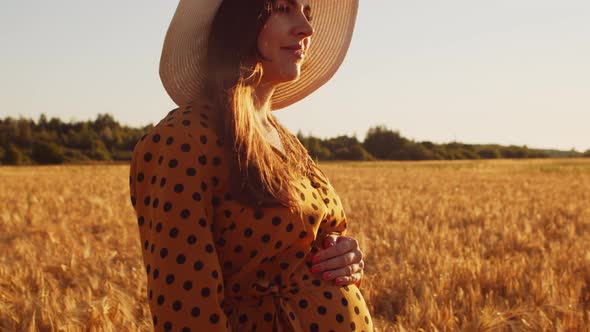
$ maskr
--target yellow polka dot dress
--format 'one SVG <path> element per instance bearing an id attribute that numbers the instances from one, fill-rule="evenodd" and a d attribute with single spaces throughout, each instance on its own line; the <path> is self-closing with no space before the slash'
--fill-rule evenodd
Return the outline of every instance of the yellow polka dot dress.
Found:
<path id="1" fill-rule="evenodd" d="M 137 216 L 144 265 L 147 276 L 147 298 L 155 331 L 289 331 L 293 332 L 316 331 L 373 331 L 371 316 L 359 289 L 360 282 L 355 285 L 339 286 L 332 280 L 323 280 L 320 273 L 311 273 L 311 256 L 323 248 L 323 241 L 328 234 L 346 235 L 347 223 L 340 199 L 331 185 L 314 174 L 295 183 L 305 207 L 303 218 L 283 206 L 264 208 L 246 205 L 233 200 L 229 192 L 229 155 L 214 128 L 215 113 L 206 99 L 173 110 L 135 145 L 130 168 L 130 199 Z"/>

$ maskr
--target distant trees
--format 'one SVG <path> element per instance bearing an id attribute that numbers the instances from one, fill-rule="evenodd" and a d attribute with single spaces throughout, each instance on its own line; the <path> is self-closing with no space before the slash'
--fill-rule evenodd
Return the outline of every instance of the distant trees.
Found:
<path id="1" fill-rule="evenodd" d="M 96 160 L 130 160 L 132 150 L 139 138 L 154 126 L 150 125 L 139 129 L 122 126 L 109 114 L 99 114 L 95 121 L 90 121 L 71 123 L 65 123 L 56 118 L 48 120 L 45 114 L 41 114 L 37 122 L 22 118 L 16 119 L 9 117 L 0 120 L 0 163 L 8 165 L 39 164 L 56 164 Z"/>
<path id="2" fill-rule="evenodd" d="M 121 125 L 109 114 L 99 114 L 94 121 L 66 123 L 56 118 L 47 119 L 46 114 L 41 114 L 36 122 L 31 120 L 22 118 L 16 119 L 9 117 L 0 120 L 0 164 L 11 165 L 38 164 L 55 164 L 94 161 L 129 161 L 134 147 L 138 140 L 153 128 L 153 124 L 140 128 L 131 128 Z M 590 157 L 590 149 L 585 152 L 530 149 L 526 146 L 475 145 L 456 142 L 438 144 L 428 141 L 419 142 L 405 138 L 396 130 L 391 130 L 382 124 L 369 129 L 363 141 L 344 135 L 326 139 L 317 138 L 311 135 L 305 136 L 299 130 L 296 136 L 312 157 L 316 160 L 432 160 L 518 158 L 569 157 Z"/>

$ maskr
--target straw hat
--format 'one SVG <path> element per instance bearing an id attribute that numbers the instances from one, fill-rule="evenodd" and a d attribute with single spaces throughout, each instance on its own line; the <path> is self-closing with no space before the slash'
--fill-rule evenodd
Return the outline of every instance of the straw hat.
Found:
<path id="1" fill-rule="evenodd" d="M 206 48 L 211 25 L 222 0 L 180 0 L 165 37 L 160 62 L 160 77 L 167 92 L 178 106 L 191 102 L 193 97 L 199 95 L 203 86 L 204 72 L 203 68 L 206 55 Z M 307 67 L 296 81 L 286 82 L 277 86 L 271 100 L 271 110 L 284 108 L 302 99 L 331 79 L 343 61 L 350 44 L 358 10 L 358 0 L 309 0 L 313 13 L 313 23 L 314 31 L 310 48 L 306 56 Z"/>

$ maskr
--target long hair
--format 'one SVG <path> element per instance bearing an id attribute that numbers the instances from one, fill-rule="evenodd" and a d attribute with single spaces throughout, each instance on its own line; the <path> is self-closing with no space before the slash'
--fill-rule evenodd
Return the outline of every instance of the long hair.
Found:
<path id="1" fill-rule="evenodd" d="M 231 166 L 230 184 L 232 195 L 236 200 L 259 206 L 271 206 L 282 205 L 301 215 L 302 210 L 296 197 L 302 194 L 292 184 L 303 177 L 312 175 L 314 169 L 325 178 L 316 178 L 326 184 L 325 176 L 313 161 L 305 147 L 270 113 L 269 122 L 276 128 L 287 156 L 283 157 L 272 150 L 272 146 L 264 137 L 260 122 L 255 118 L 254 95 L 256 85 L 260 82 L 263 72 L 260 60 L 264 58 L 259 52 L 257 40 L 259 34 L 275 6 L 276 0 L 224 0 L 219 7 L 211 27 L 208 44 L 206 82 L 204 91 L 219 113 L 217 126 L 223 141 L 232 143 L 228 148 L 232 149 L 234 158 L 229 161 Z"/>

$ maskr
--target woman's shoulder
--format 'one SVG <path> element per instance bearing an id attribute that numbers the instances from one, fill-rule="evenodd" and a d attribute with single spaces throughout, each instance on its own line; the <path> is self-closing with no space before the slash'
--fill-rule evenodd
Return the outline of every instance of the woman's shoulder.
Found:
<path id="1" fill-rule="evenodd" d="M 193 152 L 200 151 L 203 153 L 217 153 L 224 145 L 223 139 L 219 134 L 216 126 L 217 116 L 216 111 L 209 99 L 203 98 L 179 106 L 171 110 L 147 133 L 140 138 L 134 149 L 134 153 L 140 153 L 153 148 L 153 145 L 158 145 L 162 144 L 169 148 L 176 146 L 180 150 L 177 152 Z"/>

